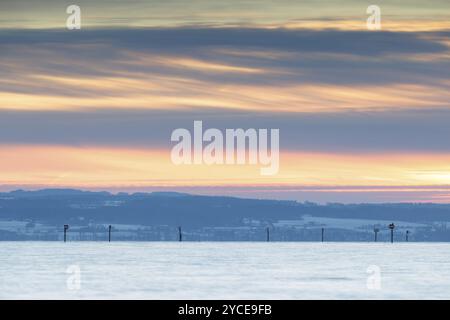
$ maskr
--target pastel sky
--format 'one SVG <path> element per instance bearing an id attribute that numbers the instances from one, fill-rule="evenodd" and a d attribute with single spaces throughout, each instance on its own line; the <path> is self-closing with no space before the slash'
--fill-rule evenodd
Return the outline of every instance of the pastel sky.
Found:
<path id="1" fill-rule="evenodd" d="M 58 1 L 2 0 L 0 6 L 0 190 L 71 187 L 91 190 L 130 191 L 172 190 L 194 193 L 323 202 L 450 202 L 450 4 L 449 0 L 411 1 L 397 0 L 369 2 L 359 0 L 297 1 L 242 0 L 224 1 L 206 0 Z M 202 120 L 205 128 L 280 128 L 280 174 L 273 176 L 260 176 L 259 166 L 175 165 L 170 160 L 171 132 L 177 128 L 192 129 L 194 120 Z M 380 5 L 382 15 L 382 31 L 369 31 L 366 27 L 366 8 L 372 4 Z M 81 7 L 82 30 L 65 29 L 66 7 L 74 3 Z"/>

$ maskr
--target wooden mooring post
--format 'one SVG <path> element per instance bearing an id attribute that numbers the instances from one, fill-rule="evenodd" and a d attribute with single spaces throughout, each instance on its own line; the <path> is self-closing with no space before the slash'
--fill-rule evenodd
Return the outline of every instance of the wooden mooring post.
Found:
<path id="1" fill-rule="evenodd" d="M 389 226 L 389 228 L 391 232 L 391 243 L 393 243 L 394 236 L 393 238 L 393 236 L 395 227 L 394 223 L 391 223 Z"/>
<path id="2" fill-rule="evenodd" d="M 66 242 L 67 238 L 67 230 L 69 229 L 69 225 L 65 224 L 64 227 L 64 242 Z"/>

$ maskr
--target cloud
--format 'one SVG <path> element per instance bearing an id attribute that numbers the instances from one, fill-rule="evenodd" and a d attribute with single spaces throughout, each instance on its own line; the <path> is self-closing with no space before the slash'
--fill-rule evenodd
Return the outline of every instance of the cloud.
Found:
<path id="1" fill-rule="evenodd" d="M 296 1 L 288 0 L 229 0 L 225 1 L 191 0 L 188 7 L 185 0 L 129 0 L 125 1 L 87 0 L 77 0 L 76 4 L 82 8 L 82 19 L 84 27 L 102 26 L 129 27 L 151 27 L 196 26 L 238 26 L 277 27 L 281 26 L 311 28 L 356 28 L 365 29 L 366 9 L 370 3 L 363 3 L 359 0 L 323 0 L 319 1 L 309 0 Z M 401 29 L 409 31 L 420 29 L 424 30 L 449 28 L 448 20 L 449 4 L 444 0 L 408 0 L 407 4 L 400 0 L 388 0 L 378 4 L 382 7 L 383 29 L 396 30 Z M 63 28 L 66 15 L 65 8 L 73 2 L 57 0 L 1 0 L 0 5 L 0 26 L 26 28 Z"/>
<path id="2" fill-rule="evenodd" d="M 101 108 L 137 108 L 181 109 L 185 108 L 276 109 L 283 111 L 316 112 L 326 110 L 363 110 L 393 108 L 448 107 L 449 78 L 446 70 L 450 68 L 449 49 L 445 42 L 448 37 L 446 33 L 419 33 L 268 29 L 230 28 L 150 28 L 146 29 L 91 29 L 72 32 L 57 30 L 0 30 L 0 71 L 5 75 L 0 81 L 1 109 L 62 110 Z"/>
<path id="3" fill-rule="evenodd" d="M 233 168 L 233 174 L 213 168 L 191 171 L 184 168 L 174 173 L 168 158 L 170 132 L 177 128 L 191 128 L 194 120 L 203 120 L 205 128 L 280 128 L 283 177 L 267 184 L 285 183 L 329 185 L 442 185 L 448 181 L 448 165 L 450 124 L 449 36 L 447 32 L 381 32 L 229 28 L 176 28 L 144 29 L 84 29 L 79 32 L 56 30 L 1 30 L 0 35 L 0 148 L 4 183 L 26 185 L 46 184 L 102 187 L 123 185 L 142 188 L 174 182 L 179 187 L 190 185 L 201 177 L 204 186 L 239 182 L 248 173 L 247 185 L 263 182 L 243 168 Z M 272 190 L 267 193 L 281 197 L 289 192 Z M 347 191 L 350 198 L 365 191 Z"/>
<path id="4" fill-rule="evenodd" d="M 54 29 L 34 30 L 13 29 L 0 31 L 0 37 L 3 45 L 18 44 L 34 45 L 53 44 L 65 45 L 77 43 L 107 43 L 114 44 L 119 48 L 135 49 L 137 50 L 154 49 L 165 52 L 180 48 L 188 48 L 193 52 L 199 52 L 210 46 L 238 48 L 243 47 L 285 50 L 297 52 L 315 52 L 342 53 L 372 56 L 393 53 L 426 53 L 448 51 L 447 47 L 434 39 L 423 37 L 428 34 L 433 35 L 432 33 L 348 31 L 330 30 L 285 29 L 239 28 L 211 28 L 175 27 L 173 28 L 157 28 L 91 29 L 74 32 Z M 438 32 L 433 34 L 448 38 L 449 32 Z"/>
<path id="5" fill-rule="evenodd" d="M 195 119 L 204 120 L 208 126 L 221 128 L 240 127 L 281 128 L 282 146 L 285 150 L 335 151 L 350 152 L 356 150 L 367 152 L 409 150 L 447 152 L 450 148 L 446 140 L 450 132 L 449 78 L 447 71 L 450 67 L 449 50 L 444 40 L 449 38 L 449 32 L 424 33 L 229 28 L 137 28 L 131 29 L 91 29 L 72 32 L 57 30 L 0 30 L 0 71 L 5 75 L 0 81 L 0 143 L 94 145 L 135 145 L 167 148 L 169 134 L 174 128 L 190 126 Z"/>
<path id="6" fill-rule="evenodd" d="M 218 128 L 222 130 L 229 128 L 280 128 L 280 141 L 282 150 L 299 152 L 384 153 L 415 152 L 450 153 L 450 145 L 448 139 L 450 132 L 450 110 L 416 110 L 364 113 L 353 112 L 312 114 L 236 111 L 209 109 L 198 111 L 132 110 L 121 109 L 78 112 L 60 112 L 54 111 L 44 112 L 0 111 L 0 144 L 45 144 L 83 146 L 133 147 L 160 149 L 171 149 L 170 134 L 176 128 L 192 129 L 194 120 L 203 120 L 205 128 Z"/>

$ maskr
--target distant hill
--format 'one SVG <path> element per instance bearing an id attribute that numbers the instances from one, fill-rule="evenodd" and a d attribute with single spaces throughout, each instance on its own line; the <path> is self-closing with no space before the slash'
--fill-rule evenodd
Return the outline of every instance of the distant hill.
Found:
<path id="1" fill-rule="evenodd" d="M 403 221 L 404 225 L 411 223 L 431 225 L 438 223 L 445 226 L 450 220 L 450 204 L 331 204 L 323 205 L 307 202 L 247 199 L 218 196 L 202 196 L 171 192 L 137 193 L 126 193 L 112 194 L 108 192 L 94 192 L 66 189 L 47 189 L 36 191 L 27 191 L 19 190 L 0 194 L 0 221 L 27 221 L 28 223 L 58 226 L 68 223 L 72 226 L 87 226 L 107 224 L 138 225 L 143 227 L 166 226 L 171 227 L 182 226 L 187 230 L 203 230 L 207 228 L 235 228 L 282 225 L 286 226 L 303 224 L 302 229 L 309 226 L 330 225 L 330 221 L 336 224 L 335 219 L 346 220 L 350 226 L 350 220 L 358 220 L 359 225 L 371 225 L 388 221 Z"/>
<path id="2" fill-rule="evenodd" d="M 66 189 L 46 189 L 35 191 L 27 191 L 19 190 L 6 193 L 0 193 L 0 219 L 29 219 L 54 223 L 61 223 L 82 216 L 97 222 L 153 224 L 168 224 L 179 223 L 190 226 L 200 226 L 235 225 L 245 218 L 252 218 L 273 221 L 291 219 L 300 219 L 304 215 L 346 219 L 366 219 L 399 220 L 415 222 L 450 221 L 450 205 L 442 204 L 337 204 L 320 205 L 313 203 L 301 203 L 293 201 L 288 201 L 245 199 L 219 196 L 202 196 L 171 192 L 136 193 L 130 194 L 126 193 L 112 194 L 108 192 L 95 192 Z"/>

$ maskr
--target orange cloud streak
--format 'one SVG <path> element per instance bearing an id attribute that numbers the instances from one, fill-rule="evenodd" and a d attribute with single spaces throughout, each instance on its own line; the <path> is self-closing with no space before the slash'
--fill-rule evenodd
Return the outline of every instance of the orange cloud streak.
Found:
<path id="1" fill-rule="evenodd" d="M 42 146 L 30 146 L 2 145 L 0 149 L 0 183 L 4 185 L 21 185 L 25 186 L 44 185 L 55 187 L 68 186 L 89 188 L 163 186 L 296 186 L 371 186 L 375 187 L 386 186 L 433 186 L 448 185 L 450 180 L 450 154 L 336 154 L 314 153 L 295 153 L 285 152 L 281 154 L 279 174 L 274 176 L 260 176 L 260 165 L 205 165 L 177 166 L 171 163 L 169 150 L 134 149 L 95 147 Z"/>

